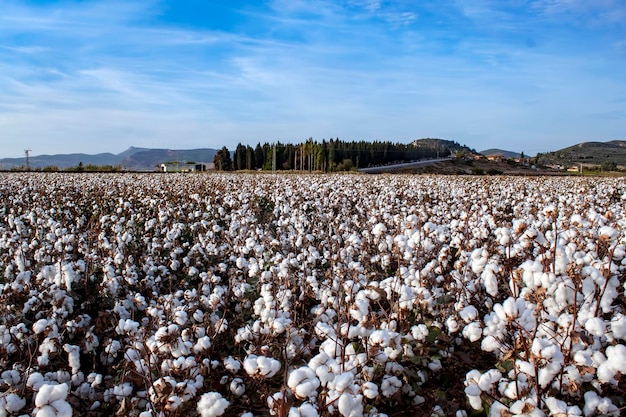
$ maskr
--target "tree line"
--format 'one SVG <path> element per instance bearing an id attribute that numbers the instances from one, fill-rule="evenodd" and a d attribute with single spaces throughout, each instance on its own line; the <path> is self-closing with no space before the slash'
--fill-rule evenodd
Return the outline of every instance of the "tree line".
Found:
<path id="1" fill-rule="evenodd" d="M 217 152 L 214 159 L 215 169 L 220 171 L 241 170 L 284 170 L 317 171 L 327 172 L 348 170 L 448 156 L 452 153 L 449 148 L 441 143 L 418 146 L 411 144 L 394 143 L 387 141 L 344 141 L 337 139 L 324 140 L 320 142 L 310 138 L 301 144 L 265 143 L 258 143 L 255 148 L 249 145 L 238 144 L 233 154 L 225 146 Z"/>

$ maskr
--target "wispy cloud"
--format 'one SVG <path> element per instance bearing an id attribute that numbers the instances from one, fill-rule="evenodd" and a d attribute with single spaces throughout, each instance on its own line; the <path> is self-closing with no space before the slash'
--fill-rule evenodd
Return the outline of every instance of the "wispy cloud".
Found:
<path id="1" fill-rule="evenodd" d="M 624 64 L 624 30 L 613 24 L 610 31 L 579 23 L 585 15 L 611 22 L 623 9 L 617 1 L 603 0 L 596 2 L 541 0 L 532 2 L 483 0 L 473 2 L 435 1 L 420 2 L 359 0 L 273 0 L 263 4 L 230 6 L 208 2 L 197 7 L 215 7 L 175 21 L 167 19 L 172 8 L 182 3 L 104 0 L 79 2 L 0 1 L 0 130 L 7 139 L 6 156 L 20 156 L 25 145 L 41 154 L 55 151 L 118 152 L 131 145 L 168 147 L 231 146 L 239 141 L 298 140 L 311 136 L 321 138 L 409 140 L 429 135 L 459 140 L 477 148 L 490 147 L 504 138 L 518 151 L 534 137 L 542 139 L 534 148 L 545 147 L 549 139 L 567 144 L 581 136 L 615 137 L 625 129 L 621 117 L 605 118 L 600 124 L 594 114 L 619 115 L 625 84 L 618 68 Z"/>

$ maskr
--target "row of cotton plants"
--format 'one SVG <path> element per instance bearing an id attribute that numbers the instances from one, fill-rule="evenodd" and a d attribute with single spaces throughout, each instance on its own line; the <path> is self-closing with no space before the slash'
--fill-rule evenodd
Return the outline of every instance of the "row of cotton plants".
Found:
<path id="1" fill-rule="evenodd" d="M 370 416 L 401 415 L 584 416 L 619 415 L 626 405 L 626 325 L 624 292 L 626 268 L 626 183 L 620 179 L 316 175 L 256 175 L 58 174 L 10 173 L 0 177 L 0 416 L 126 415 L 131 416 Z"/>

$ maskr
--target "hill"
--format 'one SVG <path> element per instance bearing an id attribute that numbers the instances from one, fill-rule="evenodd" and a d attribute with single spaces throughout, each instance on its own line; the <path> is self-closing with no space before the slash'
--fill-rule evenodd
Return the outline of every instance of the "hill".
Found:
<path id="1" fill-rule="evenodd" d="M 217 150 L 209 148 L 186 150 L 159 149 L 139 148 L 130 146 L 127 150 L 118 154 L 107 153 L 93 154 L 76 153 L 72 154 L 39 155 L 29 157 L 30 168 L 37 169 L 53 166 L 63 169 L 77 166 L 81 163 L 85 165 L 94 165 L 103 166 L 107 165 L 118 166 L 131 170 L 155 170 L 156 166 L 162 163 L 175 161 L 184 162 L 212 162 Z M 0 169 L 12 169 L 26 166 L 26 157 L 20 158 L 8 158 L 0 159 Z"/>
<path id="2" fill-rule="evenodd" d="M 538 154 L 538 163 L 545 165 L 561 165 L 565 167 L 579 164 L 600 166 L 605 165 L 626 166 L 626 141 L 620 140 L 613 140 L 606 142 L 584 142 L 552 152 L 542 154 Z"/>
<path id="3" fill-rule="evenodd" d="M 499 155 L 505 158 L 513 158 L 513 159 L 522 157 L 520 153 L 499 149 L 493 148 L 490 149 L 485 150 L 478 152 L 482 155 L 487 156 Z"/>
<path id="4" fill-rule="evenodd" d="M 455 141 L 433 138 L 425 138 L 421 139 L 417 139 L 410 144 L 416 147 L 424 149 L 435 150 L 439 152 L 440 156 L 444 156 L 451 155 L 457 153 L 476 154 L 477 152 L 472 148 L 467 147 L 466 145 L 462 145 Z"/>

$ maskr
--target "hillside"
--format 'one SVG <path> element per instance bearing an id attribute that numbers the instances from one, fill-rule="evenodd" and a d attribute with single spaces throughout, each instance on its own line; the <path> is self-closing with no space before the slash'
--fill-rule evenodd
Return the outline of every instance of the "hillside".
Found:
<path id="1" fill-rule="evenodd" d="M 414 146 L 418 148 L 433 150 L 439 151 L 441 157 L 445 156 L 460 152 L 470 154 L 474 154 L 478 153 L 473 148 L 469 148 L 468 146 L 459 144 L 458 142 L 449 140 L 433 138 L 424 138 L 416 140 L 411 143 Z"/>
<path id="2" fill-rule="evenodd" d="M 556 151 L 543 154 L 538 154 L 539 163 L 545 165 L 557 165 L 568 166 L 580 164 L 600 166 L 604 164 L 614 164 L 618 166 L 626 166 L 626 141 L 618 140 L 604 142 L 585 142 Z"/>
<path id="3" fill-rule="evenodd" d="M 520 158 L 522 154 L 514 152 L 500 149 L 492 148 L 478 152 L 482 155 L 487 156 L 499 155 L 505 158 Z"/>
<path id="4" fill-rule="evenodd" d="M 184 162 L 212 162 L 217 150 L 208 148 L 185 150 L 155 149 L 131 147 L 118 154 L 107 153 L 93 154 L 76 153 L 72 154 L 38 155 L 29 157 L 30 168 L 38 169 L 53 166 L 63 169 L 80 165 L 78 164 L 105 166 L 105 165 L 118 166 L 131 170 L 155 170 L 156 166 L 162 163 L 175 161 Z M 12 169 L 26 166 L 26 158 L 8 158 L 0 159 L 0 169 Z"/>

